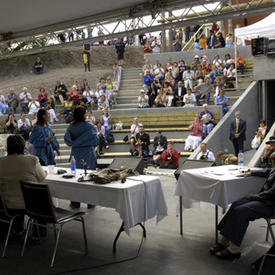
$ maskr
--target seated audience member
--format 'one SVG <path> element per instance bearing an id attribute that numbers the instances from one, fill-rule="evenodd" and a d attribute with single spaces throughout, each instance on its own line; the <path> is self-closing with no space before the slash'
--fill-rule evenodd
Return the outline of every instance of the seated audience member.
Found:
<path id="1" fill-rule="evenodd" d="M 270 137 L 268 142 L 266 142 L 266 145 L 264 153 L 261 159 L 262 166 L 265 167 L 270 168 L 275 167 L 275 130 L 274 132 L 274 136 L 272 136 Z"/>
<path id="2" fill-rule="evenodd" d="M 181 81 L 183 78 L 182 76 L 184 71 L 185 71 L 187 67 L 183 59 L 181 59 L 179 63 L 179 76 Z"/>
<path id="3" fill-rule="evenodd" d="M 237 70 L 238 68 L 241 72 L 241 74 L 245 74 L 244 73 L 245 66 L 243 58 L 239 56 L 239 52 L 237 50 Z M 232 58 L 232 63 L 236 64 L 235 63 L 235 57 Z"/>
<path id="4" fill-rule="evenodd" d="M 22 113 L 19 120 L 18 121 L 17 125 L 18 131 L 18 133 L 22 135 L 23 136 L 25 140 L 27 140 L 29 139 L 29 135 L 31 128 L 31 124 L 29 119 L 27 117 L 26 119 L 26 114 L 24 113 Z"/>
<path id="5" fill-rule="evenodd" d="M 212 86 L 210 84 L 210 79 L 208 78 L 206 78 L 205 81 L 201 80 L 200 81 L 198 85 L 194 87 L 194 89 L 196 93 L 196 100 L 197 106 L 201 106 L 200 99 L 203 98 L 208 105 L 210 101 L 211 90 L 212 92 Z"/>
<path id="6" fill-rule="evenodd" d="M 143 67 L 142 66 L 143 75 L 145 75 L 147 70 L 149 70 L 151 73 L 153 69 L 153 67 L 150 63 L 149 59 L 145 59 Z"/>
<path id="7" fill-rule="evenodd" d="M 202 33 L 200 40 L 199 38 L 200 49 L 202 50 L 207 48 L 207 40 L 205 35 L 203 34 Z"/>
<path id="8" fill-rule="evenodd" d="M 222 88 L 219 95 L 216 97 L 215 98 L 215 105 L 220 105 L 222 106 L 222 110 L 224 115 L 228 112 L 228 98 L 223 94 L 225 94 L 224 89 L 225 88 Z"/>
<path id="9" fill-rule="evenodd" d="M 76 101 L 75 100 L 75 105 L 77 106 L 81 106 L 85 108 L 86 110 L 88 106 L 88 102 L 87 98 L 85 98 L 81 92 L 78 94 L 78 97 Z"/>
<path id="10" fill-rule="evenodd" d="M 199 39 L 196 39 L 194 45 L 194 50 L 196 51 L 200 50 L 200 46 Z"/>
<path id="11" fill-rule="evenodd" d="M 179 160 L 180 158 L 180 152 L 173 148 L 173 144 L 172 142 L 168 142 L 167 146 L 167 150 L 166 148 L 161 155 L 162 163 L 161 161 L 160 168 L 165 169 L 177 169 L 179 165 L 178 159 Z"/>
<path id="12" fill-rule="evenodd" d="M 262 138 L 263 140 L 267 132 L 267 128 L 266 121 L 264 120 L 260 120 L 259 124 L 259 128 L 258 129 L 261 133 Z"/>
<path id="13" fill-rule="evenodd" d="M 225 152 L 221 151 L 218 151 L 217 153 L 217 157 L 221 160 L 221 164 L 224 165 L 228 165 L 232 164 L 237 165 L 238 161 L 238 158 L 233 154 L 229 154 Z"/>
<path id="14" fill-rule="evenodd" d="M 251 142 L 251 148 L 254 149 L 258 149 L 262 142 L 262 134 L 260 130 L 258 130 L 257 132 L 256 130 L 256 135 L 254 137 Z"/>
<path id="15" fill-rule="evenodd" d="M 220 232 L 221 238 L 215 246 L 209 249 L 212 254 L 221 259 L 233 260 L 241 257 L 241 244 L 247 229 L 250 221 L 262 218 L 266 219 L 271 217 L 273 213 L 275 204 L 275 169 L 271 169 L 253 170 L 251 171 L 240 175 L 240 177 L 250 177 L 248 176 L 264 177 L 266 180 L 260 192 L 256 194 L 248 194 L 241 199 L 234 202 L 220 222 L 217 228 Z M 275 147 L 275 141 L 273 146 Z"/>
<path id="16" fill-rule="evenodd" d="M 139 127 L 139 131 L 136 135 L 136 149 L 138 153 L 138 157 L 142 157 L 146 160 L 149 155 L 150 137 L 144 130 L 143 125 L 140 125 Z"/>
<path id="17" fill-rule="evenodd" d="M 154 74 L 155 78 L 157 75 L 159 79 L 161 81 L 163 81 L 165 76 L 165 72 L 164 68 L 161 67 L 161 64 L 158 63 L 156 68 L 154 70 Z"/>
<path id="18" fill-rule="evenodd" d="M 28 113 L 29 111 L 28 106 L 32 99 L 32 97 L 30 93 L 29 93 L 27 88 L 25 86 L 22 90 L 22 91 L 19 95 L 20 106 L 21 106 L 23 113 Z"/>
<path id="19" fill-rule="evenodd" d="M 48 104 L 47 102 L 47 106 L 50 105 L 52 109 L 55 109 L 55 99 L 52 95 L 49 99 Z"/>
<path id="20" fill-rule="evenodd" d="M 172 88 L 171 87 L 166 81 L 164 84 L 163 90 L 165 95 L 166 95 L 167 105 L 169 107 L 171 107 L 173 103 L 174 96 L 174 92 Z"/>
<path id="21" fill-rule="evenodd" d="M 189 65 L 185 71 L 184 71 L 182 76 L 184 81 L 184 85 L 186 89 L 188 88 L 193 89 L 194 72 L 194 71 L 190 69 L 190 67 Z"/>
<path id="22" fill-rule="evenodd" d="M 45 91 L 45 88 L 43 87 L 41 87 L 38 95 L 38 100 L 40 104 L 41 107 L 45 107 L 47 105 L 48 99 L 48 95 Z"/>
<path id="23" fill-rule="evenodd" d="M 215 157 L 214 153 L 207 149 L 207 147 L 206 143 L 201 143 L 200 146 L 200 151 L 198 155 L 197 156 L 197 160 L 202 160 L 215 161 Z"/>
<path id="24" fill-rule="evenodd" d="M 35 73 L 38 74 L 42 74 L 43 72 L 43 65 L 41 61 L 40 57 L 37 57 L 33 67 Z"/>
<path id="25" fill-rule="evenodd" d="M 116 97 L 117 99 L 118 91 L 118 90 L 114 84 L 110 76 L 108 78 L 107 76 L 106 83 L 106 91 L 109 96 L 110 99 L 109 99 L 111 102 L 116 104 L 117 102 Z"/>
<path id="26" fill-rule="evenodd" d="M 211 111 L 208 110 L 208 105 L 206 104 L 203 105 L 203 110 L 200 114 L 200 119 L 203 123 L 203 134 L 205 138 L 212 130 L 214 126 L 214 117 Z"/>
<path id="27" fill-rule="evenodd" d="M 156 102 L 155 102 L 157 95 L 156 89 L 154 87 L 151 91 L 150 96 L 149 94 L 149 99 L 148 103 L 150 107 L 156 107 Z"/>
<path id="28" fill-rule="evenodd" d="M 29 114 L 33 114 L 37 113 L 40 108 L 40 106 L 39 101 L 38 101 L 33 98 L 32 99 L 29 104 L 28 106 L 29 110 Z"/>
<path id="29" fill-rule="evenodd" d="M 87 99 L 87 101 L 88 105 L 92 107 L 90 108 L 94 108 L 96 100 L 96 96 L 94 91 L 90 89 L 90 86 L 85 86 L 85 88 L 82 95 L 84 96 L 82 97 Z"/>
<path id="30" fill-rule="evenodd" d="M 186 93 L 186 90 L 184 86 L 183 85 L 182 81 L 179 81 L 177 84 L 177 86 L 175 90 L 174 97 L 174 104 L 172 105 L 177 106 L 177 102 L 178 104 L 179 102 L 180 106 L 183 106 L 183 98 Z"/>
<path id="31" fill-rule="evenodd" d="M 221 76 L 220 72 L 215 65 L 212 65 L 212 69 L 209 75 L 210 80 L 210 84 L 213 85 L 217 84 L 216 83 L 216 79 L 220 77 Z"/>
<path id="32" fill-rule="evenodd" d="M 34 156 L 30 155 L 24 155 L 25 149 L 25 141 L 21 135 L 10 135 L 7 139 L 7 156 L 0 158 L 0 186 L 2 195 L 5 202 L 9 211 L 13 215 L 18 214 L 22 214 L 22 216 L 17 217 L 14 221 L 12 229 L 15 236 L 21 236 L 24 234 L 23 230 L 24 218 L 23 214 L 25 213 L 25 205 L 20 185 L 20 181 L 30 181 L 40 183 L 46 178 L 46 174 L 39 163 L 38 158 Z"/>
<path id="33" fill-rule="evenodd" d="M 74 105 L 72 100 L 70 96 L 68 94 L 66 101 L 65 99 L 63 106 L 64 104 L 64 112 L 63 112 L 65 115 L 66 116 L 73 112 Z"/>
<path id="34" fill-rule="evenodd" d="M 108 147 L 108 146 L 105 136 L 105 130 L 104 126 L 99 122 L 101 121 L 96 121 L 95 126 L 96 124 L 97 129 L 97 133 L 99 141 L 98 144 L 98 149 L 99 149 L 97 153 L 102 154 L 103 154 L 103 148 L 107 149 Z"/>
<path id="35" fill-rule="evenodd" d="M 96 121 L 96 119 L 92 112 L 93 111 L 87 111 L 86 114 L 86 121 L 92 124 L 93 125 L 95 125 Z"/>
<path id="36" fill-rule="evenodd" d="M 72 87 L 73 86 L 77 87 L 76 88 L 77 93 L 81 92 L 81 86 L 79 82 L 77 81 L 79 80 L 74 80 L 73 83 Z"/>
<path id="37" fill-rule="evenodd" d="M 167 141 L 166 137 L 162 135 L 160 130 L 158 130 L 154 139 L 153 147 L 154 147 L 152 154 L 153 154 L 153 161 L 155 169 L 160 163 L 161 161 L 161 155 L 163 152 L 163 151 L 167 149 Z"/>
<path id="38" fill-rule="evenodd" d="M 156 97 L 155 102 L 156 107 L 166 107 L 167 101 L 166 94 L 163 89 L 164 88 L 160 88 L 159 93 Z"/>
<path id="39" fill-rule="evenodd" d="M 9 93 L 7 97 L 7 103 L 9 108 L 12 109 L 13 112 L 16 113 L 16 109 L 18 106 L 18 99 L 14 89 L 10 89 Z"/>
<path id="40" fill-rule="evenodd" d="M 67 97 L 67 92 L 68 92 L 67 88 L 64 83 L 60 82 L 62 81 L 57 81 L 54 92 L 54 97 L 57 99 L 61 98 L 60 97 L 61 95 L 63 99 L 66 99 Z"/>
<path id="41" fill-rule="evenodd" d="M 83 91 L 85 90 L 88 85 L 89 87 L 89 84 L 87 80 L 88 79 L 83 79 L 81 87 L 81 92 L 85 92 Z"/>
<path id="42" fill-rule="evenodd" d="M 218 71 L 222 71 L 223 69 L 223 65 L 219 55 L 215 55 L 214 59 L 212 63 L 213 63 L 212 68 L 213 70 L 214 66 L 215 66 L 215 67 Z"/>
<path id="43" fill-rule="evenodd" d="M 224 83 L 221 81 L 220 77 L 216 77 L 215 83 L 213 87 L 213 93 L 214 91 L 213 100 L 215 103 L 215 98 L 219 95 L 221 90 L 225 87 Z"/>
<path id="44" fill-rule="evenodd" d="M 98 110 L 104 110 L 106 107 L 107 109 L 111 106 L 109 106 L 109 102 L 107 98 L 103 95 L 102 94 L 98 100 Z"/>
<path id="45" fill-rule="evenodd" d="M 233 47 L 234 43 L 233 45 L 233 37 L 232 33 L 228 33 L 226 36 L 225 43 L 226 41 L 225 47 L 228 48 Z"/>
<path id="46" fill-rule="evenodd" d="M 235 68 L 235 64 L 233 63 L 231 63 L 229 69 L 225 68 L 223 72 L 224 74 L 224 81 L 229 88 L 233 88 L 234 86 L 234 84 L 232 83 L 228 83 L 231 81 L 235 81 L 236 79 L 236 74 L 237 72 Z"/>
<path id="47" fill-rule="evenodd" d="M 146 108 L 150 107 L 149 104 L 149 99 L 148 95 L 146 95 L 144 90 L 142 88 L 140 91 L 140 94 L 138 98 L 138 108 Z"/>
<path id="48" fill-rule="evenodd" d="M 224 48 L 225 46 L 225 41 L 222 33 L 220 31 L 217 35 L 217 42 L 215 46 L 215 48 Z"/>
<path id="49" fill-rule="evenodd" d="M 164 67 L 165 67 L 165 70 L 168 71 L 169 69 L 169 67 L 173 67 L 174 65 L 174 64 L 171 59 L 172 58 L 168 57 L 167 62 Z"/>
<path id="50" fill-rule="evenodd" d="M 130 143 L 132 150 L 135 150 L 136 149 L 135 142 L 135 137 L 136 135 L 139 131 L 140 124 L 138 118 L 134 118 L 133 121 L 133 123 L 130 128 L 131 137 L 130 138 Z"/>
<path id="51" fill-rule="evenodd" d="M 17 122 L 15 118 L 14 117 L 14 113 L 10 113 L 8 116 L 8 118 L 6 120 L 6 125 L 7 133 L 10 134 L 15 134 L 17 129 Z"/>
<path id="52" fill-rule="evenodd" d="M 154 75 L 152 73 L 151 74 L 149 70 L 147 70 L 145 75 L 144 76 L 144 85 L 148 88 L 150 87 L 154 80 Z"/>
<path id="53" fill-rule="evenodd" d="M 201 121 L 200 123 L 200 119 L 198 114 L 196 115 L 195 115 L 194 119 L 195 120 L 190 123 L 188 128 L 190 132 L 186 140 L 184 150 L 187 151 L 194 151 L 199 145 L 202 139 L 202 134 L 203 126 Z"/>
<path id="54" fill-rule="evenodd" d="M 97 93 L 98 92 L 102 90 L 102 88 L 106 86 L 105 84 L 105 80 L 102 76 L 97 84 L 96 89 Z"/>
<path id="55" fill-rule="evenodd" d="M 74 104 L 75 106 L 79 95 L 77 91 L 77 87 L 78 86 L 74 85 L 73 84 L 72 89 L 69 93 L 70 98 L 71 97 Z"/>
<path id="56" fill-rule="evenodd" d="M 108 108 L 104 108 L 103 111 L 103 113 L 101 117 L 100 118 L 100 122 L 102 126 L 103 124 L 105 131 L 105 137 L 106 139 L 109 135 L 112 128 L 112 118 L 108 111 Z"/>
<path id="57" fill-rule="evenodd" d="M 8 105 L 6 103 L 4 95 L 1 95 L 0 93 L 0 113 L 6 114 Z"/>
<path id="58" fill-rule="evenodd" d="M 198 68 L 200 64 L 199 57 L 198 55 L 195 55 L 193 61 L 191 65 L 191 66 L 190 70 L 191 69 L 194 71 L 196 71 Z M 185 70 L 186 71 L 188 67 L 188 65 Z"/>
<path id="59" fill-rule="evenodd" d="M 171 88 L 174 87 L 175 80 L 173 76 L 172 71 L 172 69 L 174 68 L 170 67 L 169 66 L 168 71 L 165 76 L 165 80 L 164 78 L 165 83 L 167 83 Z"/>
<path id="60" fill-rule="evenodd" d="M 149 41 L 147 40 L 144 46 L 143 47 L 143 52 L 146 53 L 152 53 L 152 49 Z"/>
<path id="61" fill-rule="evenodd" d="M 46 109 L 49 113 L 50 117 L 50 119 L 49 123 L 52 124 L 55 122 L 58 122 L 59 121 L 56 115 L 55 110 L 49 102 L 46 107 Z"/>
<path id="62" fill-rule="evenodd" d="M 232 60 L 230 54 L 226 54 L 224 60 L 223 61 L 223 65 L 227 70 L 229 68 L 231 63 L 232 63 Z"/>
<path id="63" fill-rule="evenodd" d="M 178 37 L 176 37 L 176 39 L 173 44 L 174 48 L 175 53 L 176 52 L 180 52 L 182 49 L 182 44 Z"/>
<path id="64" fill-rule="evenodd" d="M 205 78 L 205 74 L 203 70 L 202 71 L 202 66 L 200 65 L 198 65 L 197 70 L 195 72 L 194 76 L 194 80 L 196 80 L 196 81 L 200 79 L 204 79 Z"/>
<path id="65" fill-rule="evenodd" d="M 194 94 L 193 94 L 191 89 L 189 88 L 185 91 L 188 92 L 184 95 L 183 99 L 184 107 L 194 107 L 196 102 L 196 98 Z"/>

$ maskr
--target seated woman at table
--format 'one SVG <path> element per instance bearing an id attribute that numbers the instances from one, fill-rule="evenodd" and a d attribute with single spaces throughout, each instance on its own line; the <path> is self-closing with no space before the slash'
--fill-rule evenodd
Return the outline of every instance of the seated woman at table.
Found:
<path id="1" fill-rule="evenodd" d="M 14 220 L 13 230 L 15 235 L 19 236 L 23 236 L 23 224 L 24 220 L 25 206 L 23 196 L 21 190 L 20 184 L 20 180 L 26 181 L 30 181 L 40 183 L 45 179 L 46 175 L 39 162 L 38 158 L 34 156 L 28 155 L 24 155 L 25 147 L 25 142 L 24 138 L 20 135 L 10 135 L 7 139 L 7 150 L 8 156 L 0 158 L 0 186 L 2 197 L 5 202 L 7 207 L 12 215 L 17 214 L 22 214 L 22 216 L 18 217 Z M 1 229 L 4 227 L 0 227 Z"/>
<path id="2" fill-rule="evenodd" d="M 190 123 L 188 128 L 190 131 L 190 133 L 186 140 L 184 150 L 189 151 L 194 151 L 199 145 L 202 139 L 202 135 L 203 125 L 201 121 L 200 123 L 200 119 L 199 114 L 196 114 L 193 121 Z"/>
<path id="3" fill-rule="evenodd" d="M 248 194 L 243 198 L 233 203 L 219 224 L 218 229 L 222 237 L 216 246 L 210 248 L 210 253 L 221 259 L 229 259 L 233 260 L 241 256 L 241 249 L 240 247 L 250 221 L 262 218 L 269 218 L 273 215 L 273 211 L 275 204 L 275 168 L 269 168 L 250 172 L 240 175 L 240 177 L 246 177 L 250 176 L 265 177 L 266 179 L 265 183 L 261 191 L 257 194 Z M 274 146 L 275 148 L 275 141 Z"/>
<path id="4" fill-rule="evenodd" d="M 83 107 L 76 107 L 73 113 L 73 122 L 69 126 L 66 131 L 64 138 L 65 143 L 71 148 L 71 156 L 74 156 L 76 163 L 76 169 L 84 169 L 83 164 L 82 165 L 83 160 L 88 164 L 88 168 L 95 171 L 97 158 L 96 157 L 95 146 L 99 145 L 98 144 L 98 139 L 96 127 L 90 123 L 86 121 L 86 109 Z M 77 208 L 80 206 L 80 203 L 72 202 L 70 207 Z"/>
<path id="5" fill-rule="evenodd" d="M 38 157 L 41 165 L 43 166 L 54 165 L 56 164 L 55 159 L 55 155 L 54 151 L 56 151 L 57 155 L 60 155 L 59 148 L 60 148 L 57 140 L 51 128 L 48 124 L 50 120 L 50 115 L 48 111 L 44 109 L 40 109 L 37 114 L 37 121 L 32 131 L 29 141 L 33 146 L 33 154 Z"/>

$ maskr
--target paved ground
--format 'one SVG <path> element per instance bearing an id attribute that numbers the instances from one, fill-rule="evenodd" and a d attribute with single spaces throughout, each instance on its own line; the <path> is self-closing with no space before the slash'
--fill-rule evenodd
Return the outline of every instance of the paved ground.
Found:
<path id="1" fill-rule="evenodd" d="M 155 274 L 162 275 L 171 274 L 194 275 L 204 275 L 208 274 L 217 275 L 251 274 L 249 264 L 263 254 L 271 244 L 265 242 L 265 220 L 260 220 L 252 223 L 249 228 L 244 241 L 244 255 L 241 259 L 234 262 L 225 262 L 217 259 L 209 254 L 208 249 L 214 242 L 214 207 L 204 203 L 200 208 L 186 210 L 184 214 L 184 236 L 179 236 L 179 221 L 176 216 L 177 200 L 173 195 L 175 187 L 175 180 L 171 177 L 161 176 L 162 185 L 164 190 L 167 203 L 169 216 L 156 225 L 155 220 L 151 220 L 146 223 L 147 233 L 147 238 L 144 242 L 138 258 L 132 261 L 96 268 L 92 267 L 132 257 L 136 255 L 141 239 L 141 231 L 138 227 L 132 230 L 130 237 L 123 233 L 118 243 L 118 251 L 116 257 L 112 253 L 112 242 L 121 222 L 119 216 L 114 210 L 100 207 L 88 211 L 90 215 L 86 215 L 89 249 L 89 255 L 84 257 L 82 253 L 83 245 L 80 224 L 69 224 L 65 226 L 56 259 L 56 264 L 54 269 L 49 268 L 51 254 L 53 242 L 53 236 L 50 230 L 46 239 L 42 241 L 41 245 L 28 245 L 24 258 L 20 257 L 21 244 L 12 242 L 8 248 L 8 257 L 0 260 L 0 275 L 22 274 L 26 275 L 61 274 L 75 274 L 79 275 L 96 274 L 128 274 Z M 68 207 L 68 202 L 61 201 L 62 207 Z M 83 209 L 87 210 L 84 204 Z"/>

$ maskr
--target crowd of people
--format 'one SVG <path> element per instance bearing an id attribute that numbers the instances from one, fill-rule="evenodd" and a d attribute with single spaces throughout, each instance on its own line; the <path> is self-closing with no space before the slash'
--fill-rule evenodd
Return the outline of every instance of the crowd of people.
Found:
<path id="1" fill-rule="evenodd" d="M 223 61 L 217 54 L 211 62 L 206 56 L 199 57 L 198 55 L 194 56 L 192 64 L 187 65 L 183 59 L 178 62 L 173 62 L 169 57 L 166 64 L 161 64 L 157 59 L 154 65 L 150 64 L 150 60 L 146 59 L 142 71 L 142 77 L 144 85 L 144 89 L 140 90 L 140 94 L 138 100 L 138 108 L 183 106 L 190 107 L 200 105 L 204 102 L 210 104 L 211 99 L 213 99 L 213 104 L 222 106 L 224 115 L 228 110 L 229 99 L 224 93 L 226 88 L 234 88 L 234 84 L 238 68 L 244 74 L 245 66 L 243 58 L 237 53 L 237 69 L 235 67 L 235 58 L 231 58 L 230 54 L 226 54 Z"/>

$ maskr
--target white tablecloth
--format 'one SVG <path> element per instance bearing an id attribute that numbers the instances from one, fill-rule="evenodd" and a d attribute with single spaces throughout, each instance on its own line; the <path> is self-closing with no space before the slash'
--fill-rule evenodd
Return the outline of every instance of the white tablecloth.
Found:
<path id="1" fill-rule="evenodd" d="M 226 209 L 228 205 L 248 194 L 253 193 L 257 193 L 262 188 L 266 178 L 256 177 L 247 177 L 245 178 L 235 177 L 244 170 L 251 169 L 253 168 L 233 165 L 227 165 L 225 166 L 221 166 L 184 170 L 182 171 L 177 183 L 175 193 L 176 196 L 182 196 L 183 198 L 207 202 L 220 206 L 224 209 Z"/>
<path id="2" fill-rule="evenodd" d="M 107 184 L 101 185 L 90 182 L 76 182 L 83 170 L 77 170 L 77 174 L 75 178 L 69 179 L 62 178 L 62 175 L 52 174 L 48 174 L 45 182 L 49 185 L 50 191 L 52 196 L 61 199 L 69 200 L 113 208 L 118 212 L 125 225 L 125 232 L 129 235 L 129 229 L 137 224 L 152 218 L 156 216 L 156 221 L 158 222 L 167 216 L 167 207 L 159 177 L 141 175 L 127 178 L 125 184 L 118 181 Z M 146 203 L 146 207 L 144 211 L 145 201 Z M 59 168 L 55 168 L 56 171 Z"/>

